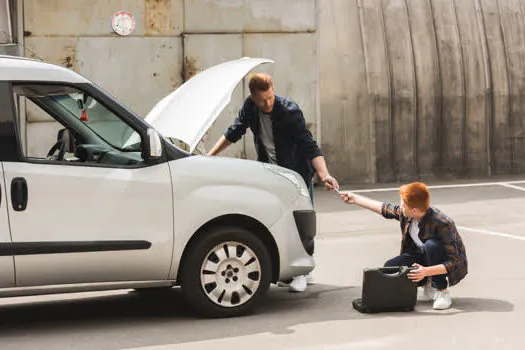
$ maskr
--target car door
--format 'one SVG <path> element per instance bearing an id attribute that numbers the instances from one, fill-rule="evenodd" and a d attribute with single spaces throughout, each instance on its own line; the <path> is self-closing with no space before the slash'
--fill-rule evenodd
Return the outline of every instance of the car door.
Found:
<path id="1" fill-rule="evenodd" d="M 15 287 L 14 270 L 14 264 L 11 247 L 11 241 L 8 217 L 7 203 L 6 198 L 7 192 L 5 189 L 3 171 L 3 163 L 0 169 L 0 288 Z"/>
<path id="2" fill-rule="evenodd" d="M 138 132 L 111 103 L 100 97 L 78 108 L 73 97 L 83 92 L 76 89 L 63 91 L 55 85 L 46 91 L 46 85 L 19 84 L 13 88 L 13 109 L 20 124 L 25 120 L 46 120 L 54 126 L 31 133 L 34 124 L 19 125 L 19 130 L 27 130 L 25 134 L 19 131 L 20 160 L 4 163 L 5 182 L 8 190 L 9 214 L 16 273 L 16 286 L 28 286 L 123 281 L 165 280 L 169 273 L 173 244 L 173 216 L 170 172 L 166 162 L 153 165 L 146 165 L 138 152 L 124 152 L 115 145 L 128 134 Z M 45 130 L 51 130 L 54 135 L 62 127 L 83 140 L 83 152 L 92 152 L 81 161 L 78 154 L 57 156 L 45 154 L 55 141 L 45 137 Z M 40 136 L 33 140 L 35 133 Z M 98 107 L 92 109 L 87 104 Z"/>
<path id="3" fill-rule="evenodd" d="M 14 123 L 12 116 L 7 108 L 0 108 L 0 288 L 15 287 L 14 266 L 14 260 L 12 255 L 11 242 L 8 214 L 7 190 L 5 184 L 3 167 L 4 161 L 8 161 L 13 159 L 16 152 L 13 135 L 14 133 Z M 4 82 L 0 82 L 0 106 L 8 106 L 10 102 L 10 95 L 9 86 Z"/>

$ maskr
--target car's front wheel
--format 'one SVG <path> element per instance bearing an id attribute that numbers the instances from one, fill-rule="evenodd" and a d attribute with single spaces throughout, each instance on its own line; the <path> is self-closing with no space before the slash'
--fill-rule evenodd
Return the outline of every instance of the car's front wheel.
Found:
<path id="1" fill-rule="evenodd" d="M 204 233 L 198 241 L 192 246 L 182 267 L 182 289 L 184 297 L 197 312 L 208 317 L 227 317 L 243 315 L 253 310 L 265 295 L 270 285 L 272 269 L 270 255 L 262 241 L 251 232 L 243 228 L 237 227 L 220 227 Z"/>

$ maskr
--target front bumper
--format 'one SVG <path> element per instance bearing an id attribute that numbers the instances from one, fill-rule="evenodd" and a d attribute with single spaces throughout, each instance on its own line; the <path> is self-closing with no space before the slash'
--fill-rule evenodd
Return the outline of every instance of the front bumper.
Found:
<path id="1" fill-rule="evenodd" d="M 315 267 L 315 260 L 313 256 L 314 250 L 314 238 L 316 234 L 316 216 L 309 199 L 301 196 L 294 203 L 270 229 L 279 249 L 279 281 L 286 281 L 296 276 L 305 275 L 312 271 Z"/>
<path id="2" fill-rule="evenodd" d="M 299 235 L 304 248 L 307 253 L 311 256 L 314 254 L 315 246 L 314 240 L 316 235 L 316 214 L 314 210 L 295 210 L 293 214 L 297 229 Z"/>

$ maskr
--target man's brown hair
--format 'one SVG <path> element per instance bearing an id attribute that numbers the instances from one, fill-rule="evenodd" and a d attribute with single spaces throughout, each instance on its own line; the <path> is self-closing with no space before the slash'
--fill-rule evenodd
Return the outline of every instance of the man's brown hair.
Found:
<path id="1" fill-rule="evenodd" d="M 253 95 L 255 91 L 266 91 L 272 87 L 273 87 L 272 78 L 269 74 L 265 73 L 255 73 L 250 76 L 249 83 L 249 89 L 251 94 Z"/>
<path id="2" fill-rule="evenodd" d="M 418 182 L 414 182 L 409 184 L 401 186 L 399 191 L 401 198 L 406 205 L 411 208 L 416 208 L 425 211 L 429 209 L 430 205 L 430 195 L 429 191 L 427 187 L 424 183 Z"/>

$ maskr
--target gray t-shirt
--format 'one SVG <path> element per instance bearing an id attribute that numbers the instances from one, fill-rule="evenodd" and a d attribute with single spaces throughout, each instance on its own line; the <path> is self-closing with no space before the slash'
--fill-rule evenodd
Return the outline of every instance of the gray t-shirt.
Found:
<path id="1" fill-rule="evenodd" d="M 276 157 L 275 145 L 273 135 L 272 126 L 272 122 L 270 114 L 262 113 L 264 112 L 259 111 L 260 129 L 260 136 L 262 143 L 264 146 L 268 155 L 268 159 L 269 163 L 273 164 L 277 164 Z"/>

